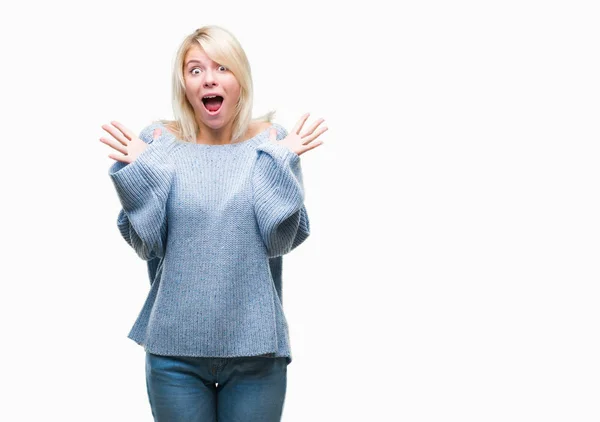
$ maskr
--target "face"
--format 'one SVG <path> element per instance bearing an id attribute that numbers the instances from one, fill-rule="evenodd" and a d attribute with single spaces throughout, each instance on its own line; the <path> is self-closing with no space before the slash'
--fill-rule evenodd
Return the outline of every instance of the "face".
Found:
<path id="1" fill-rule="evenodd" d="M 241 89 L 237 80 L 229 69 L 210 59 L 199 46 L 195 45 L 186 54 L 183 67 L 186 96 L 195 111 L 196 118 L 200 126 L 204 126 L 214 129 L 220 129 L 232 121 Z M 218 95 L 217 99 L 202 99 L 208 96 Z M 219 107 L 219 96 L 222 100 Z"/>

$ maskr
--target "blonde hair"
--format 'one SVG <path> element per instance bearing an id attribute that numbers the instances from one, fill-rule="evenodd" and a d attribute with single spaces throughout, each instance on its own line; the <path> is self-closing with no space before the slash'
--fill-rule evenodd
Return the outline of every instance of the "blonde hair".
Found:
<path id="1" fill-rule="evenodd" d="M 183 70 L 185 57 L 192 46 L 199 45 L 206 55 L 216 62 L 228 68 L 233 74 L 240 85 L 240 96 L 235 108 L 233 120 L 232 142 L 238 142 L 246 134 L 252 121 L 271 122 L 276 111 L 272 110 L 257 118 L 252 119 L 253 95 L 253 85 L 250 65 L 244 51 L 239 42 L 232 33 L 221 27 L 214 25 L 200 27 L 185 38 L 179 47 L 175 57 L 172 73 L 172 103 L 174 120 L 157 120 L 173 132 L 175 136 L 185 142 L 195 143 L 200 129 L 196 121 L 194 110 L 186 96 Z"/>

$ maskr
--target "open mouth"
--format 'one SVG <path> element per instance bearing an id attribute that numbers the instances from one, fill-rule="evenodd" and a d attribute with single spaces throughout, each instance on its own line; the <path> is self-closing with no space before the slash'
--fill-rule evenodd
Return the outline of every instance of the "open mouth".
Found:
<path id="1" fill-rule="evenodd" d="M 202 101 L 206 110 L 210 113 L 215 113 L 219 111 L 222 105 L 224 99 L 220 96 L 208 96 L 210 97 L 206 97 L 202 98 Z"/>

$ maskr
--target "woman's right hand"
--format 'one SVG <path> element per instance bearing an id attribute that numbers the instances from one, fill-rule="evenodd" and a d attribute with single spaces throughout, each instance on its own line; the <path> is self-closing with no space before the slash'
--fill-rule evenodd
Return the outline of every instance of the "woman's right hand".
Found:
<path id="1" fill-rule="evenodd" d="M 115 138 L 116 140 L 104 138 L 100 138 L 100 142 L 101 142 L 109 146 L 124 155 L 109 154 L 109 158 L 126 163 L 130 163 L 136 160 L 139 155 L 148 147 L 147 143 L 140 139 L 130 130 L 118 122 L 116 121 L 110 121 L 113 126 L 106 124 L 101 127 Z M 153 134 L 155 140 L 160 134 L 161 130 L 158 127 Z"/>

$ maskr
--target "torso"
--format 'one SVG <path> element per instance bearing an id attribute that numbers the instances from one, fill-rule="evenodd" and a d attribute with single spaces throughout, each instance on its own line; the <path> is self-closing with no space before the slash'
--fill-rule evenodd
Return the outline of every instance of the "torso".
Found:
<path id="1" fill-rule="evenodd" d="M 252 121 L 249 125 L 248 131 L 247 131 L 245 137 L 244 135 L 244 140 L 247 140 L 259 134 L 267 129 L 272 126 L 272 122 Z M 177 136 L 175 128 L 170 125 L 163 125 L 175 136 Z"/>

